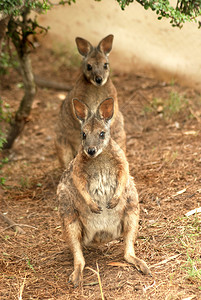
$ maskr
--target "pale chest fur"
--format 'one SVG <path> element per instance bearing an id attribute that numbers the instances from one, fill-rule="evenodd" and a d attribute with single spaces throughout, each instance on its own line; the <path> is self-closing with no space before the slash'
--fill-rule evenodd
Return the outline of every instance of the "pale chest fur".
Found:
<path id="1" fill-rule="evenodd" d="M 92 213 L 89 209 L 87 216 L 85 214 L 84 227 L 84 237 L 83 241 L 85 245 L 88 245 L 96 243 L 105 243 L 109 241 L 117 238 L 121 235 L 122 229 L 120 214 L 122 210 L 122 204 L 117 205 L 114 209 L 108 209 L 107 205 L 114 195 L 116 189 L 117 183 L 117 178 L 115 164 L 110 161 L 109 164 L 107 160 L 100 163 L 102 164 L 93 165 L 93 168 L 89 168 L 89 176 L 90 178 L 88 186 L 88 191 L 92 199 L 102 208 L 102 212 L 99 214 Z"/>
<path id="2" fill-rule="evenodd" d="M 116 189 L 117 183 L 117 182 L 115 171 L 111 166 L 109 168 L 106 163 L 98 170 L 94 170 L 94 171 L 90 176 L 90 180 L 88 186 L 88 191 L 92 199 L 96 202 L 101 206 L 106 206 L 109 201 L 113 196 Z"/>

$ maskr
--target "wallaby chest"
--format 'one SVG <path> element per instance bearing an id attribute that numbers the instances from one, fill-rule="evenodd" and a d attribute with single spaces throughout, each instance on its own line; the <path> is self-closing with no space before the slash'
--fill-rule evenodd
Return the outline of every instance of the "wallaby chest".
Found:
<path id="1" fill-rule="evenodd" d="M 99 155 L 96 159 L 91 161 L 88 167 L 87 174 L 88 172 L 89 179 L 87 188 L 90 195 L 94 201 L 101 205 L 106 206 L 109 200 L 113 197 L 117 184 L 117 167 L 115 161 L 110 157 L 105 158 L 101 155 Z"/>
<path id="2" fill-rule="evenodd" d="M 98 243 L 105 243 L 117 238 L 120 236 L 122 231 L 121 218 L 120 216 L 122 212 L 122 202 L 113 209 L 108 209 L 107 205 L 114 195 L 118 183 L 117 180 L 117 169 L 116 162 L 110 157 L 105 158 L 99 155 L 93 163 L 89 166 L 88 171 L 88 175 L 90 179 L 87 187 L 89 193 L 94 202 L 96 202 L 102 209 L 101 214 L 94 214 L 89 210 L 85 216 L 83 221 L 84 227 L 84 232 L 83 241 L 85 245 L 92 245 Z"/>

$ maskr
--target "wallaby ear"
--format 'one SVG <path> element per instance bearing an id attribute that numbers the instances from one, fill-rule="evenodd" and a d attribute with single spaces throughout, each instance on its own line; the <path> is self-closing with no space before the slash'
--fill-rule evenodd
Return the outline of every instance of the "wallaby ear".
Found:
<path id="1" fill-rule="evenodd" d="M 109 35 L 107 36 L 101 40 L 97 48 L 106 55 L 110 55 L 109 54 L 112 49 L 112 45 L 114 36 L 113 35 Z"/>
<path id="2" fill-rule="evenodd" d="M 77 118 L 82 122 L 83 122 L 87 119 L 89 110 L 87 105 L 83 102 L 82 101 L 75 98 L 72 101 L 74 112 Z"/>
<path id="3" fill-rule="evenodd" d="M 78 36 L 75 40 L 77 45 L 78 50 L 81 55 L 86 57 L 91 51 L 92 51 L 93 47 L 91 44 L 91 43 L 84 39 L 79 37 Z"/>
<path id="4" fill-rule="evenodd" d="M 114 109 L 114 102 L 113 98 L 108 98 L 103 101 L 102 101 L 97 110 L 97 113 L 100 118 L 106 120 L 104 121 L 108 121 L 113 117 Z"/>

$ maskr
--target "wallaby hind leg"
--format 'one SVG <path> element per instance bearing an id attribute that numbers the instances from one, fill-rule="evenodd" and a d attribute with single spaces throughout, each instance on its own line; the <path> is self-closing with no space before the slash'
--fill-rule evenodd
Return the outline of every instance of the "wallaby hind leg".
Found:
<path id="1" fill-rule="evenodd" d="M 144 274 L 149 275 L 151 275 L 150 271 L 146 263 L 141 259 L 137 258 L 135 254 L 134 245 L 137 235 L 138 230 L 139 214 L 139 209 L 137 204 L 128 208 L 124 219 L 124 241 L 125 245 L 124 256 L 125 260 L 130 263 L 135 265 L 136 268 Z"/>
<path id="2" fill-rule="evenodd" d="M 149 269 L 147 265 L 143 260 L 136 257 L 134 248 L 134 244 L 136 237 L 136 232 L 137 234 L 136 228 L 137 230 L 136 225 L 134 220 L 133 222 L 133 217 L 135 220 L 136 216 L 134 215 L 132 216 L 128 216 L 127 220 L 125 220 L 126 225 L 127 224 L 124 229 L 125 231 L 124 237 L 125 247 L 124 257 L 126 261 L 130 263 L 135 265 L 136 268 L 144 274 L 149 275 L 151 274 Z"/>
<path id="3" fill-rule="evenodd" d="M 60 143 L 57 141 L 55 141 L 55 146 L 57 153 L 57 154 L 59 161 L 60 164 L 63 169 L 67 168 L 71 160 L 74 158 L 75 155 L 74 151 L 75 152 L 71 145 L 67 143 L 66 144 Z"/>
<path id="4" fill-rule="evenodd" d="M 74 260 L 74 270 L 72 274 L 70 276 L 69 281 L 73 283 L 74 287 L 77 287 L 82 278 L 83 268 L 84 270 L 85 265 L 85 261 L 83 255 L 81 243 L 81 229 L 78 220 L 74 220 L 73 222 L 69 222 L 69 218 L 65 218 L 63 221 L 64 226 L 63 231 L 64 229 L 64 235 L 67 241 L 68 245 L 70 249 L 73 254 Z"/>

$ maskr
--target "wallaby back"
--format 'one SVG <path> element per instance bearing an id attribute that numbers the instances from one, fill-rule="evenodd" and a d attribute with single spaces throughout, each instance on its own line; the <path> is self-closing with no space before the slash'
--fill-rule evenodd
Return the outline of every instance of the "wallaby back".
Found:
<path id="1" fill-rule="evenodd" d="M 108 56 L 112 48 L 113 35 L 109 35 L 100 41 L 97 47 L 93 47 L 88 41 L 82 38 L 76 38 L 78 50 L 83 57 L 82 71 L 74 87 L 70 92 L 62 104 L 56 131 L 56 140 L 55 142 L 59 159 L 62 166 L 64 167 L 68 166 L 69 162 L 74 158 L 78 150 L 80 143 L 80 125 L 73 106 L 73 99 L 78 99 L 84 103 L 89 109 L 91 114 L 95 114 L 101 102 L 107 98 L 113 98 L 114 108 L 111 124 L 111 133 L 112 137 L 125 152 L 126 148 L 126 137 L 124 129 L 124 123 L 123 116 L 119 110 L 116 90 L 109 76 L 109 65 Z"/>
<path id="2" fill-rule="evenodd" d="M 82 272 L 84 268 L 85 262 L 82 251 L 82 245 L 95 245 L 98 243 L 105 243 L 118 238 L 123 234 L 125 241 L 124 257 L 128 262 L 133 264 L 141 271 L 146 274 L 150 273 L 148 268 L 145 262 L 135 256 L 134 243 L 137 235 L 139 216 L 139 212 L 138 195 L 133 181 L 129 174 L 129 169 L 127 160 L 125 154 L 115 141 L 112 140 L 110 134 L 110 126 L 114 111 L 114 102 L 112 98 L 108 98 L 100 103 L 94 115 L 82 101 L 73 99 L 73 107 L 77 118 L 81 125 L 81 136 L 82 142 L 77 155 L 65 172 L 57 190 L 59 202 L 59 210 L 63 226 L 63 230 L 68 244 L 74 256 L 74 270 L 70 277 L 71 282 L 76 286 L 82 278 Z"/>

